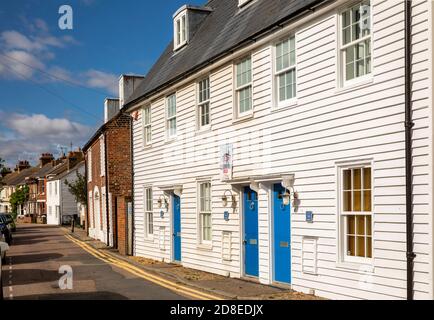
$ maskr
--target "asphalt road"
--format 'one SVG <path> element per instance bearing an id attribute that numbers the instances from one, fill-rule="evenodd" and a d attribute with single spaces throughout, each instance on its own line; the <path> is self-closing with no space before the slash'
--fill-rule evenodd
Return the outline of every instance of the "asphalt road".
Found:
<path id="1" fill-rule="evenodd" d="M 100 300 L 122 300 L 126 299 L 141 300 L 182 300 L 186 298 L 154 283 L 149 282 L 126 271 L 98 259 L 65 237 L 63 231 L 57 227 L 34 225 L 19 225 L 14 236 L 14 240 L 8 255 L 7 262 L 3 267 L 2 273 L 5 299 L 48 300 L 67 300 L 71 299 Z M 68 282 L 66 278 L 68 270 L 72 270 L 72 281 Z M 59 268 L 63 268 L 65 273 L 59 273 Z M 63 274 L 63 281 L 58 285 Z M 68 288 L 68 283 L 73 285 Z"/>

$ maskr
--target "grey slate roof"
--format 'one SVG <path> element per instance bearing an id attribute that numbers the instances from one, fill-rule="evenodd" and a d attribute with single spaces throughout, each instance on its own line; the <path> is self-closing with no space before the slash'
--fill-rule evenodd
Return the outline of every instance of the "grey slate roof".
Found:
<path id="1" fill-rule="evenodd" d="M 126 102 L 126 107 L 152 94 L 167 84 L 174 82 L 190 73 L 206 66 L 207 62 L 223 56 L 235 48 L 246 43 L 252 38 L 262 34 L 269 29 L 310 8 L 327 1 L 325 0 L 256 0 L 250 5 L 241 10 L 238 7 L 238 0 L 210 0 L 205 6 L 214 9 L 204 20 L 186 47 L 175 53 L 173 51 L 173 40 L 146 76 L 143 82 Z"/>

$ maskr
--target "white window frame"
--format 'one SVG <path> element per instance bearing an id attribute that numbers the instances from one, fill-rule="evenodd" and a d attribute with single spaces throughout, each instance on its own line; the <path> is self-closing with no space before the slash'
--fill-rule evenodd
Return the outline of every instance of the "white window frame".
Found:
<path id="1" fill-rule="evenodd" d="M 297 100 L 298 83 L 297 78 L 298 80 L 297 59 L 297 33 L 293 33 L 279 39 L 279 41 L 275 42 L 273 46 L 273 70 L 274 74 L 273 79 L 273 86 L 274 104 L 275 108 L 282 108 L 290 106 L 296 104 Z M 277 71 L 277 46 L 293 37 L 294 38 L 295 52 L 295 64 L 284 69 Z M 295 72 L 295 94 L 292 98 L 280 101 L 280 87 L 279 76 L 286 73 L 292 70 L 296 71 Z"/>
<path id="2" fill-rule="evenodd" d="M 210 76 L 208 75 L 207 77 L 201 78 L 201 79 L 197 81 L 196 86 L 197 105 L 196 114 L 197 123 L 196 128 L 198 131 L 205 131 L 210 129 L 211 125 L 211 89 Z M 201 101 L 201 96 L 200 85 L 206 80 L 208 80 L 208 99 Z M 201 120 L 202 118 L 201 107 L 207 104 L 208 104 L 208 113 L 209 123 L 205 125 L 202 125 L 202 121 Z"/>
<path id="3" fill-rule="evenodd" d="M 375 215 L 374 196 L 374 169 L 373 164 L 370 160 L 369 162 L 354 162 L 338 166 L 337 170 L 338 178 L 338 189 L 337 187 L 338 195 L 338 232 L 339 264 L 345 264 L 345 263 L 361 265 L 372 265 L 374 260 L 374 219 Z M 343 174 L 344 170 L 355 169 L 361 168 L 363 172 L 363 168 L 371 168 L 371 211 L 344 211 L 343 190 L 344 183 L 343 182 Z M 348 216 L 371 216 L 371 258 L 367 257 L 347 256 L 348 247 L 347 237 L 347 225 L 345 217 Z M 361 204 L 363 208 L 363 196 L 361 193 Z M 361 176 L 362 184 L 363 182 L 363 176 Z M 352 195 L 352 201 L 354 201 L 354 197 Z M 366 243 L 365 245 L 365 251 L 366 249 Z"/>
<path id="4" fill-rule="evenodd" d="M 142 108 L 142 123 L 143 131 L 142 135 L 143 139 L 143 147 L 147 147 L 151 145 L 152 145 L 152 109 L 151 105 L 147 105 Z M 146 118 L 146 110 L 149 110 L 149 123 L 147 123 Z M 148 142 L 147 136 L 148 138 L 148 132 L 150 137 Z"/>
<path id="5" fill-rule="evenodd" d="M 88 177 L 87 181 L 90 182 L 92 181 L 92 148 L 89 148 L 88 152 L 87 161 L 87 177 Z"/>
<path id="6" fill-rule="evenodd" d="M 177 97 L 176 92 L 172 94 L 168 95 L 165 100 L 165 104 L 166 124 L 166 140 L 171 140 L 176 139 L 178 131 L 177 120 Z M 169 109 L 168 111 L 169 105 L 169 100 L 172 95 L 175 99 L 175 114 L 170 117 L 169 116 Z M 175 120 L 175 134 L 170 134 L 170 125 L 169 125 L 171 120 Z"/>
<path id="7" fill-rule="evenodd" d="M 212 246 L 213 231 L 212 222 L 212 211 L 213 207 L 212 202 L 212 183 L 210 178 L 205 180 L 201 180 L 197 181 L 197 216 L 198 226 L 197 230 L 198 234 L 198 244 L 208 248 Z M 201 201 L 202 197 L 201 190 L 201 186 L 205 184 L 209 184 L 209 191 L 210 211 L 202 210 Z M 210 239 L 204 239 L 204 230 L 203 226 L 204 226 L 203 220 L 205 215 L 209 215 L 210 223 Z"/>
<path id="8" fill-rule="evenodd" d="M 153 202 L 153 190 L 151 186 L 144 186 L 143 191 L 143 195 L 144 203 L 143 201 L 144 209 L 144 229 L 145 237 L 148 238 L 152 238 L 154 234 L 154 223 Z M 148 201 L 150 201 L 151 208 L 148 208 Z M 148 198 L 148 192 L 149 190 L 150 194 L 151 199 Z"/>
<path id="9" fill-rule="evenodd" d="M 180 13 L 174 18 L 174 50 L 177 50 L 181 48 L 187 44 L 188 40 L 188 17 L 187 10 L 185 10 Z M 179 36 L 179 41 L 178 38 L 178 34 Z"/>
<path id="10" fill-rule="evenodd" d="M 361 0 L 350 3 L 343 8 L 338 12 L 338 21 L 337 25 L 338 27 L 337 35 L 338 43 L 338 58 L 339 86 L 343 88 L 350 87 L 358 84 L 367 82 L 373 79 L 374 66 L 373 60 L 373 11 L 372 0 L 367 0 L 359 1 Z M 370 34 L 359 39 L 344 45 L 343 32 L 343 14 L 354 7 L 359 6 L 365 1 L 369 1 L 370 11 L 369 17 L 370 25 Z M 370 47 L 371 69 L 370 73 L 357 77 L 356 76 L 352 79 L 346 81 L 346 62 L 345 49 L 346 49 L 358 43 L 364 42 L 366 40 L 370 40 Z"/>
<path id="11" fill-rule="evenodd" d="M 54 184 L 54 193 L 57 197 L 58 193 L 58 187 L 57 180 L 53 182 Z"/>
<path id="12" fill-rule="evenodd" d="M 233 72 L 234 94 L 234 104 L 235 110 L 234 109 L 235 119 L 240 119 L 250 117 L 253 115 L 254 106 L 253 103 L 253 55 L 249 54 L 235 61 L 233 65 Z M 237 69 L 240 64 L 250 58 L 250 63 L 251 81 L 238 87 L 237 78 Z M 247 111 L 240 112 L 239 97 L 239 92 L 249 87 L 251 88 L 251 109 Z"/>
<path id="13" fill-rule="evenodd" d="M 100 138 L 100 176 L 103 177 L 105 176 L 105 138 L 103 134 Z"/>

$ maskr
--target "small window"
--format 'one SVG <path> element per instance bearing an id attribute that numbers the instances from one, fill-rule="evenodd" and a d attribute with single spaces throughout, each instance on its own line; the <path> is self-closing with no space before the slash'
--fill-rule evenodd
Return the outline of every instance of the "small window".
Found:
<path id="1" fill-rule="evenodd" d="M 181 14 L 180 14 L 175 18 L 174 23 L 174 49 L 176 50 L 178 49 L 187 43 L 187 13 L 185 12 Z"/>
<path id="2" fill-rule="evenodd" d="M 210 82 L 209 77 L 198 83 L 198 108 L 197 112 L 198 118 L 198 129 L 204 129 L 210 125 Z"/>
<path id="3" fill-rule="evenodd" d="M 176 113 L 176 96 L 177 95 L 173 94 L 168 97 L 167 96 L 166 106 L 167 110 L 166 114 L 167 122 L 166 126 L 167 130 L 167 135 L 168 139 L 176 137 L 177 132 Z"/>
<path id="4" fill-rule="evenodd" d="M 372 68 L 371 35 L 371 10 L 370 1 L 364 1 L 341 13 L 341 28 L 340 32 L 341 36 L 341 46 L 340 50 L 341 54 L 341 66 L 343 81 L 344 84 L 355 79 L 371 74 Z"/>
<path id="5" fill-rule="evenodd" d="M 281 42 L 276 45 L 275 71 L 277 90 L 278 105 L 283 105 L 281 104 L 296 97 L 296 47 L 295 36 L 292 36 L 287 39 Z"/>
<path id="6" fill-rule="evenodd" d="M 104 136 L 101 136 L 100 139 L 100 175 L 101 177 L 105 176 L 105 141 Z"/>
<path id="7" fill-rule="evenodd" d="M 341 172 L 341 223 L 343 231 L 342 243 L 344 260 L 355 261 L 360 261 L 360 259 L 372 258 L 372 176 L 372 169 L 368 166 L 359 166 L 361 167 L 344 168 Z"/>
<path id="8" fill-rule="evenodd" d="M 87 177 L 88 182 L 91 182 L 92 180 L 92 151 L 91 147 L 88 151 L 87 162 Z"/>
<path id="9" fill-rule="evenodd" d="M 236 64 L 236 94 L 237 114 L 239 118 L 245 115 L 250 114 L 253 108 L 252 89 L 252 64 L 251 57 L 248 57 Z"/>
<path id="10" fill-rule="evenodd" d="M 143 133 L 144 145 L 146 146 L 151 144 L 152 137 L 151 122 L 151 107 L 149 106 L 143 108 Z"/>
<path id="11" fill-rule="evenodd" d="M 153 197 L 152 188 L 145 188 L 144 191 L 144 197 L 145 217 L 145 236 L 149 237 L 149 236 L 153 235 Z"/>
<path id="12" fill-rule="evenodd" d="M 54 187 L 55 191 L 54 192 L 56 196 L 58 193 L 58 189 L 57 191 L 58 188 L 57 181 L 54 182 Z"/>
<path id="13" fill-rule="evenodd" d="M 211 220 L 211 182 L 203 182 L 199 184 L 199 207 L 200 209 L 199 214 L 200 224 L 201 238 L 202 242 L 211 242 L 211 225 L 212 227 Z"/>

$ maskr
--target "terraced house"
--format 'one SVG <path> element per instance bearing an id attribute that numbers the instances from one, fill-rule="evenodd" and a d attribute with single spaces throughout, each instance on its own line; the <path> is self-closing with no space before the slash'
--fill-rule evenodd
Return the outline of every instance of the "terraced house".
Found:
<path id="1" fill-rule="evenodd" d="M 433 299 L 433 243 L 432 66 L 433 1 L 424 0 L 405 1 L 399 0 L 329 1 L 325 0 L 211 0 L 202 7 L 184 5 L 173 16 L 174 39 L 132 95 L 126 99 L 123 110 L 132 114 L 133 120 L 134 254 L 232 277 L 243 277 L 269 284 L 291 285 L 293 289 L 328 298 L 381 299 Z"/>

